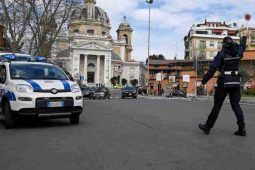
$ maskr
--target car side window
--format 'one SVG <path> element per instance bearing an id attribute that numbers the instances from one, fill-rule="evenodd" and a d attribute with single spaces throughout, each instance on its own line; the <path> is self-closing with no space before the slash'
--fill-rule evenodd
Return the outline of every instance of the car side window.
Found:
<path id="1" fill-rule="evenodd" d="M 7 78 L 6 71 L 6 67 L 2 65 L 1 67 L 0 65 L 0 83 L 3 84 L 6 82 L 6 76 Z"/>

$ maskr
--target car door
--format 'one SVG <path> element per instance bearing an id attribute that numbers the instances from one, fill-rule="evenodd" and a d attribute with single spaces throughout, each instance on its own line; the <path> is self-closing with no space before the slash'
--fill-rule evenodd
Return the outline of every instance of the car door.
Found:
<path id="1" fill-rule="evenodd" d="M 0 65 L 0 105 L 1 107 L 2 105 L 2 98 L 4 94 L 5 90 L 6 76 L 7 78 L 6 67 L 4 65 Z M 2 109 L 0 106 L 0 113 L 2 110 Z"/>

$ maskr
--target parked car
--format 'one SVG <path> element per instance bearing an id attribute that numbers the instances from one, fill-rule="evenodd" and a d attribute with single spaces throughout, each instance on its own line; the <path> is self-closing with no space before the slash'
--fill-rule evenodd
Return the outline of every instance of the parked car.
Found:
<path id="1" fill-rule="evenodd" d="M 95 90 L 98 88 L 95 86 L 91 86 L 90 88 L 92 93 L 96 91 Z"/>
<path id="2" fill-rule="evenodd" d="M 81 86 L 81 90 L 82 92 L 83 98 L 86 98 L 91 99 L 92 95 L 92 89 L 90 87 L 86 86 Z"/>
<path id="3" fill-rule="evenodd" d="M 137 98 L 137 92 L 136 88 L 130 85 L 125 86 L 122 90 L 122 99 L 126 98 L 127 97 Z"/>
<path id="4" fill-rule="evenodd" d="M 186 95 L 184 91 L 180 90 L 173 90 L 172 94 L 173 96 L 186 97 Z"/>
<path id="5" fill-rule="evenodd" d="M 106 98 L 110 99 L 110 90 L 108 88 L 104 87 L 98 87 L 98 89 L 97 87 L 93 93 L 92 91 L 92 98 L 95 99 L 106 99 Z"/>

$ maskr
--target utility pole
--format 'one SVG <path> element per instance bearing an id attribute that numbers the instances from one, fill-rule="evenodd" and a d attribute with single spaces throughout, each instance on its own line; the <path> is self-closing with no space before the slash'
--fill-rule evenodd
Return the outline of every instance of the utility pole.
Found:
<path id="1" fill-rule="evenodd" d="M 198 64 L 197 59 L 197 55 L 195 53 L 196 57 L 196 74 L 195 87 L 195 96 L 193 97 L 197 97 L 197 84 L 198 74 L 197 76 L 198 72 L 197 73 L 198 69 Z"/>
<path id="2" fill-rule="evenodd" d="M 153 2 L 153 0 L 146 0 L 146 3 L 148 3 L 149 12 L 149 16 L 148 31 L 148 64 L 147 62 L 148 66 L 148 88 L 149 86 L 148 91 L 148 95 L 150 91 L 150 72 L 149 68 L 150 58 L 149 60 L 150 54 L 150 40 L 151 32 L 150 34 L 151 30 L 151 5 Z"/>

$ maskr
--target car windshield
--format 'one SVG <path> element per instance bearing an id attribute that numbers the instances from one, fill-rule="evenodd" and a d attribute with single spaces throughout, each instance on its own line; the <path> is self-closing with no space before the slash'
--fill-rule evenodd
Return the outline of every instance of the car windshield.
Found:
<path id="1" fill-rule="evenodd" d="M 91 89 L 88 87 L 81 86 L 81 90 L 85 91 L 89 91 Z"/>
<path id="2" fill-rule="evenodd" d="M 125 85 L 124 90 L 134 90 L 136 89 L 132 86 L 126 86 Z"/>
<path id="3" fill-rule="evenodd" d="M 94 91 L 97 92 L 104 92 L 104 88 L 98 88 Z"/>
<path id="4" fill-rule="evenodd" d="M 65 74 L 61 69 L 57 67 L 52 65 L 38 64 L 22 64 L 12 63 L 10 66 L 10 74 L 12 79 L 35 79 L 60 80 L 68 80 L 68 78 Z"/>

